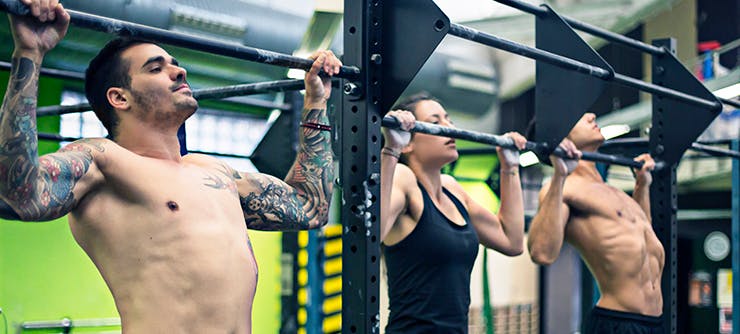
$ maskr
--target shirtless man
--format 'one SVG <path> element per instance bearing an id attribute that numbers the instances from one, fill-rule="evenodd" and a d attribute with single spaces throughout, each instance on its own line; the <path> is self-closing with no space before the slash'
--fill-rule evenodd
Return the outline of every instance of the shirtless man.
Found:
<path id="1" fill-rule="evenodd" d="M 330 79 L 318 77 L 320 69 L 330 75 L 338 73 L 341 62 L 328 51 L 314 53 L 314 65 L 305 77 L 306 91 L 298 156 L 285 181 L 267 175 L 240 173 L 214 158 L 202 155 L 181 155 L 176 131 L 198 107 L 186 79 L 186 72 L 171 55 L 155 44 L 115 40 L 107 45 L 91 63 L 86 79 L 88 98 L 112 137 L 80 140 L 66 146 L 57 152 L 38 157 L 35 116 L 39 71 L 44 55 L 62 39 L 67 30 L 70 17 L 57 0 L 22 0 L 32 8 L 32 17 L 10 17 L 15 44 L 10 80 L 0 113 L 0 199 L 14 212 L 2 214 L 26 221 L 47 221 L 69 213 L 69 223 L 74 238 L 95 264 L 111 291 L 121 318 L 123 333 L 251 333 L 251 315 L 257 280 L 257 265 L 248 241 L 247 228 L 266 230 L 290 230 L 316 228 L 326 223 L 333 178 L 330 132 L 318 130 L 328 123 L 325 109 L 331 86 Z"/>
<path id="2" fill-rule="evenodd" d="M 565 160 L 551 156 L 554 172 L 551 182 L 541 189 L 539 210 L 532 221 L 529 233 L 528 246 L 533 262 L 546 265 L 554 263 L 565 239 L 578 250 L 598 282 L 601 297 L 586 321 L 585 333 L 621 333 L 662 333 L 661 315 L 662 311 L 661 278 L 664 262 L 664 249 L 652 229 L 650 212 L 649 189 L 652 179 L 650 172 L 654 167 L 654 162 L 648 154 L 643 154 L 634 159 L 645 162 L 641 170 L 635 170 L 636 182 L 632 198 L 604 182 L 597 170 L 594 162 L 586 161 Z M 561 145 L 567 152 L 579 154 L 578 150 L 592 152 L 597 150 L 604 140 L 596 123 L 594 114 L 586 113 L 578 122 Z"/>

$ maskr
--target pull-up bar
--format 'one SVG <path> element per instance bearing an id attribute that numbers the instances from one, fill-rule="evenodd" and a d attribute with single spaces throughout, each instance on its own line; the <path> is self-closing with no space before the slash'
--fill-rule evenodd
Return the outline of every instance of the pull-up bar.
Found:
<path id="1" fill-rule="evenodd" d="M 416 121 L 414 127 L 408 132 L 420 133 L 465 140 L 506 148 L 517 149 L 512 139 L 508 137 L 442 126 L 424 122 Z M 582 152 L 581 159 L 591 161 L 626 166 L 639 169 L 643 167 L 643 163 L 629 158 L 622 157 L 594 152 Z M 539 154 L 550 152 L 545 144 L 528 141 L 525 146 L 526 149 L 533 151 Z M 385 116 L 381 123 L 384 127 L 396 129 L 400 128 L 400 124 L 396 118 L 389 116 Z M 554 150 L 552 154 L 562 158 L 568 159 L 566 152 L 559 147 Z M 664 167 L 665 163 L 657 161 L 654 169 L 660 169 Z"/>
<path id="2" fill-rule="evenodd" d="M 73 142 L 84 138 L 69 137 L 58 135 L 60 134 L 39 132 L 37 136 L 39 140 L 44 140 L 58 142 Z M 188 150 L 187 153 L 190 154 L 202 154 L 223 157 L 243 159 L 251 159 L 253 156 L 236 154 L 215 152 L 204 151 L 194 150 Z"/>
<path id="3" fill-rule="evenodd" d="M 228 86 L 195 90 L 193 92 L 193 97 L 199 100 L 212 99 L 222 99 L 230 97 L 252 95 L 273 92 L 291 91 L 304 89 L 304 81 L 299 79 L 292 79 L 288 80 L 280 80 Z M 82 104 L 39 107 L 37 110 L 37 117 L 46 116 L 53 116 L 88 111 L 93 110 L 89 103 L 80 103 Z M 264 106 L 284 110 L 291 109 L 285 105 L 271 104 Z"/>
<path id="4" fill-rule="evenodd" d="M 652 55 L 661 56 L 665 55 L 668 51 L 664 48 L 654 46 L 607 30 L 581 21 L 563 16 L 560 17 L 573 28 L 607 40 L 613 42 L 622 44 Z M 545 7 L 537 6 L 517 0 L 493 0 L 500 3 L 537 16 L 545 16 L 550 10 Z M 638 80 L 615 73 L 615 82 L 621 83 L 627 85 L 641 85 Z M 740 108 L 740 102 L 730 99 L 717 97 L 722 103 Z M 652 92 L 645 85 L 638 88 L 648 92 Z M 639 82 L 628 83 L 626 81 L 637 81 Z"/>
<path id="5" fill-rule="evenodd" d="M 200 51 L 231 57 L 244 60 L 308 71 L 313 64 L 312 60 L 266 50 L 244 46 L 238 44 L 221 42 L 214 39 L 204 38 L 128 22 L 99 16 L 68 9 L 72 24 L 80 27 L 112 34 L 136 37 Z M 17 15 L 29 15 L 29 8 L 17 0 L 0 0 L 0 10 Z M 335 76 L 342 78 L 356 78 L 360 72 L 358 68 L 350 66 L 342 66 L 339 73 Z"/>
<path id="6" fill-rule="evenodd" d="M 653 55 L 664 55 L 667 51 L 663 48 L 658 47 L 618 34 L 612 32 L 568 17 L 562 16 L 563 20 L 576 29 L 610 41 L 620 43 Z M 537 6 L 517 0 L 493 0 L 499 3 L 506 5 L 537 16 L 542 16 L 547 14 L 549 10 L 547 8 Z"/>
<path id="7" fill-rule="evenodd" d="M 663 97 L 667 97 L 718 111 L 722 107 L 719 103 L 703 99 L 671 89 L 652 84 L 601 68 L 552 53 L 491 35 L 463 25 L 450 23 L 449 34 L 485 45 L 504 50 L 530 58 L 601 79 L 605 81 L 612 81 Z M 740 102 L 730 101 L 732 105 L 740 107 Z"/>
<path id="8" fill-rule="evenodd" d="M 84 73 L 54 69 L 47 68 L 41 67 L 40 73 L 45 76 L 61 79 L 84 80 Z M 11 64 L 7 62 L 0 61 L 0 69 L 7 70 L 11 70 Z"/>
<path id="9" fill-rule="evenodd" d="M 711 146 L 703 142 L 693 142 L 689 148 L 694 151 L 701 152 L 716 157 L 727 157 L 736 159 L 740 159 L 740 152 L 734 150 Z M 624 146 L 625 147 L 642 145 L 647 146 L 649 141 L 645 138 L 622 138 L 620 139 L 614 139 L 604 142 L 601 148 L 607 148 Z M 718 142 L 715 144 L 721 144 L 724 142 Z"/>

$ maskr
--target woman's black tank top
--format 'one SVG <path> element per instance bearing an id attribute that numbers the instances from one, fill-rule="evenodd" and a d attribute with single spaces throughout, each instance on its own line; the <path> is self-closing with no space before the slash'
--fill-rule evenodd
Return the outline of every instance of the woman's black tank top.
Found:
<path id="1" fill-rule="evenodd" d="M 414 230 L 404 239 L 395 245 L 383 247 L 387 267 L 390 316 L 386 330 L 387 334 L 398 333 L 408 334 L 415 333 L 468 333 L 468 313 L 470 301 L 470 276 L 478 250 L 479 240 L 469 218 L 468 212 L 456 197 L 443 187 L 444 194 L 450 198 L 465 220 L 466 225 L 460 226 L 447 219 L 436 207 L 423 187 L 419 184 L 423 198 L 424 208 L 420 219 Z"/>

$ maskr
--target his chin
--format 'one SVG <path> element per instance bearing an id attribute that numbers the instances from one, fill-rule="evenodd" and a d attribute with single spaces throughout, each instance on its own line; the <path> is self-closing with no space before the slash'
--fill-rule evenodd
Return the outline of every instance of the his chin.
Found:
<path id="1" fill-rule="evenodd" d="M 190 115 L 191 115 L 198 109 L 199 105 L 197 100 L 193 99 L 191 100 L 182 102 L 177 104 L 177 109 L 181 111 Z"/>

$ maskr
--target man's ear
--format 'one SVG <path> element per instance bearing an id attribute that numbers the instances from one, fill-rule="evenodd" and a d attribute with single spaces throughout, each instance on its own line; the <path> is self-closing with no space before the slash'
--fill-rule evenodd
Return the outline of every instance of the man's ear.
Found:
<path id="1" fill-rule="evenodd" d="M 106 95 L 107 100 L 114 109 L 123 110 L 127 110 L 131 107 L 129 103 L 129 100 L 127 96 L 127 92 L 122 88 L 118 87 L 112 87 L 107 90 Z"/>

